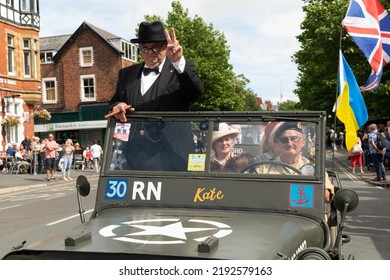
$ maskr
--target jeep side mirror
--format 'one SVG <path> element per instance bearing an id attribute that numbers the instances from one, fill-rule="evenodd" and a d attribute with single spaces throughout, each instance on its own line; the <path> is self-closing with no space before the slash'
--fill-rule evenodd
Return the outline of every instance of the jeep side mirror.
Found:
<path id="1" fill-rule="evenodd" d="M 338 227 L 337 232 L 336 240 L 334 245 L 334 249 L 340 260 L 342 256 L 341 251 L 341 246 L 343 242 L 343 237 L 342 230 L 343 230 L 346 218 L 346 213 L 354 210 L 357 206 L 359 202 L 358 196 L 356 192 L 352 190 L 348 189 L 339 189 L 336 193 L 333 201 L 335 208 L 339 211 L 341 215 L 341 219 Z"/>
<path id="2" fill-rule="evenodd" d="M 82 175 L 79 175 L 76 181 L 77 194 L 77 198 L 81 223 L 84 224 L 85 222 L 84 210 L 82 205 L 81 196 L 85 197 L 89 195 L 90 191 L 90 184 L 86 177 Z M 72 236 L 68 236 L 64 241 L 65 241 L 65 246 L 77 246 L 82 243 L 86 241 L 91 239 L 91 232 L 88 232 L 84 230 L 84 226 L 83 225 L 83 230 L 79 233 L 76 234 Z"/>
<path id="3" fill-rule="evenodd" d="M 343 212 L 346 210 L 346 212 L 350 212 L 354 210 L 358 205 L 359 204 L 359 200 L 358 196 L 356 192 L 350 189 L 341 189 L 336 192 L 336 193 L 333 201 L 335 206 L 338 211 Z M 344 208 L 347 206 L 347 209 Z"/>
<path id="4" fill-rule="evenodd" d="M 82 175 L 79 175 L 76 181 L 76 186 L 77 190 L 81 196 L 85 197 L 89 195 L 90 191 L 90 184 L 86 177 Z"/>
<path id="5" fill-rule="evenodd" d="M 78 204 L 79 208 L 79 212 L 81 221 L 81 223 L 85 223 L 84 210 L 82 206 L 81 197 L 79 196 L 87 197 L 90 192 L 90 184 L 86 177 L 82 175 L 79 175 L 76 181 L 77 195 Z"/>

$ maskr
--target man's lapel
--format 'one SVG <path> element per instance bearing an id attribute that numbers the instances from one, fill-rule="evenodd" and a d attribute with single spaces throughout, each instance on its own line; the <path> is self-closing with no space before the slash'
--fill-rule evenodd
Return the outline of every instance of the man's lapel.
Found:
<path id="1" fill-rule="evenodd" d="M 165 90 L 172 76 L 175 72 L 175 70 L 171 62 L 170 62 L 167 57 L 166 59 L 162 69 L 160 76 L 160 80 L 158 85 L 157 94 L 158 95 L 162 94 Z"/>
<path id="2" fill-rule="evenodd" d="M 126 90 L 126 100 L 128 104 L 133 104 L 134 102 L 134 95 L 137 94 L 137 87 L 139 90 L 140 86 L 141 73 L 143 66 L 143 64 L 138 64 L 131 68 L 129 68 L 133 70 L 129 71 L 128 71 L 127 75 L 122 78 L 127 81 Z"/>

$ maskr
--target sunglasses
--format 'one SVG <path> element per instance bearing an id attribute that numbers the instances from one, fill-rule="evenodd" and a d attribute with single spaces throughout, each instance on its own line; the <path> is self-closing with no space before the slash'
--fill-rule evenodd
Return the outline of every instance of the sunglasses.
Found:
<path id="1" fill-rule="evenodd" d="M 303 137 L 294 136 L 288 137 L 283 136 L 279 138 L 279 142 L 282 144 L 286 144 L 290 141 L 294 143 L 296 143 L 302 139 Z"/>

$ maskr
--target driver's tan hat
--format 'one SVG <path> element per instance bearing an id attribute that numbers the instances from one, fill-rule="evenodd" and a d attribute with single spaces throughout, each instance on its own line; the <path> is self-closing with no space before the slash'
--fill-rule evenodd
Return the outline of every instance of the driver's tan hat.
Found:
<path id="1" fill-rule="evenodd" d="M 218 130 L 212 132 L 212 144 L 213 146 L 214 142 L 223 137 L 230 135 L 233 139 L 237 137 L 239 135 L 239 131 L 238 130 L 233 128 L 229 125 L 226 123 L 219 123 Z"/>

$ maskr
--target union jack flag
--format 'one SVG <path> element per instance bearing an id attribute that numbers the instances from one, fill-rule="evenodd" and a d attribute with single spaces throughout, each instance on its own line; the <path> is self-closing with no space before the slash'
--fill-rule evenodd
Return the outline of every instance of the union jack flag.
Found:
<path id="1" fill-rule="evenodd" d="M 390 61 L 390 17 L 382 5 L 379 0 L 351 0 L 349 6 L 347 13 L 342 22 L 343 26 L 355 42 L 365 55 L 372 69 L 372 71 L 365 85 L 359 88 L 363 91 L 376 89 L 379 85 L 381 78 L 383 69 Z"/>

